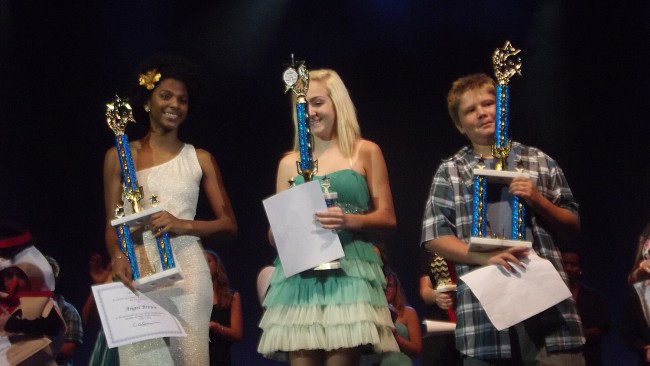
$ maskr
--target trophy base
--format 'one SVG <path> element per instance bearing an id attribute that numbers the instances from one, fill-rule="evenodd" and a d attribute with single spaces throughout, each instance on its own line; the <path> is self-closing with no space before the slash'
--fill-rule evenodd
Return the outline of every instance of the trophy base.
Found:
<path id="1" fill-rule="evenodd" d="M 481 176 L 486 178 L 489 183 L 493 183 L 507 185 L 516 177 L 521 177 L 519 176 L 528 177 L 530 176 L 524 172 L 510 171 L 501 171 L 490 169 L 480 169 L 478 168 L 473 170 L 474 176 Z"/>
<path id="2" fill-rule="evenodd" d="M 141 292 L 147 292 L 159 288 L 163 287 L 168 286 L 183 279 L 182 273 L 179 268 L 175 267 L 148 276 L 144 276 L 134 281 L 134 287 Z"/>
<path id="3" fill-rule="evenodd" d="M 443 286 L 440 286 L 436 288 L 436 291 L 439 292 L 452 292 L 456 291 L 457 285 L 447 285 Z"/>
<path id="4" fill-rule="evenodd" d="M 155 207 L 152 207 L 148 209 L 135 213 L 127 215 L 123 217 L 112 220 L 111 223 L 112 226 L 117 226 L 122 224 L 126 224 L 130 227 L 136 225 L 140 226 L 144 224 L 145 225 L 149 222 L 149 217 L 155 213 L 163 211 L 163 208 L 159 206 Z"/>
<path id="5" fill-rule="evenodd" d="M 312 269 L 315 270 L 326 270 L 339 269 L 343 266 L 341 266 L 341 262 L 338 260 L 334 260 L 334 261 L 323 263 Z"/>
<path id="6" fill-rule="evenodd" d="M 521 247 L 532 248 L 532 242 L 528 241 L 517 240 L 501 239 L 494 238 L 476 237 L 472 237 L 469 246 L 469 252 L 488 252 L 496 250 L 500 250 L 515 247 Z"/>

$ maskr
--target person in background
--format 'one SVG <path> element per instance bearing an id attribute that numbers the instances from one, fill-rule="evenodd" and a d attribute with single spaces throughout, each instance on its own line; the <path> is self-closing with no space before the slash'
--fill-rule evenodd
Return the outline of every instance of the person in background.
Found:
<path id="1" fill-rule="evenodd" d="M 586 340 L 583 350 L 586 366 L 599 366 L 603 364 L 602 359 L 602 340 L 609 330 L 610 326 L 607 304 L 601 294 L 592 288 L 583 284 L 581 280 L 582 272 L 581 258 L 579 252 L 574 248 L 567 247 L 562 249 L 562 262 L 569 279 L 569 288 L 577 305 L 578 312 L 582 321 L 584 333 Z"/>
<path id="2" fill-rule="evenodd" d="M 622 335 L 623 340 L 630 350 L 634 352 L 638 358 L 638 365 L 650 366 L 650 320 L 647 316 L 650 308 L 649 302 L 650 298 L 649 290 L 644 282 L 650 279 L 650 224 L 647 224 L 641 232 L 637 245 L 637 254 L 628 278 L 628 282 L 631 287 L 623 308 Z"/>
<path id="3" fill-rule="evenodd" d="M 81 316 L 75 307 L 71 304 L 67 302 L 61 294 L 55 292 L 53 297 L 60 309 L 66 325 L 65 331 L 63 335 L 59 340 L 55 341 L 58 352 L 56 361 L 59 366 L 73 366 L 73 358 L 77 349 L 83 342 L 84 334 Z M 45 257 L 52 268 L 56 284 L 59 283 L 60 266 L 56 260 L 52 256 L 45 255 Z"/>
<path id="4" fill-rule="evenodd" d="M 100 324 L 100 326 L 90 358 L 88 366 L 120 366 L 119 360 L 118 348 L 108 348 L 105 336 Z M 96 253 L 91 255 L 89 262 L 89 273 L 93 285 L 97 285 L 111 282 L 111 264 L 105 260 L 102 255 Z M 91 291 L 82 309 L 82 318 L 84 326 L 88 327 L 92 323 L 98 321 L 98 315 L 94 297 Z"/>
<path id="5" fill-rule="evenodd" d="M 213 302 L 212 311 L 210 319 L 210 342 L 209 346 L 210 362 L 211 366 L 232 366 L 231 347 L 232 343 L 241 341 L 243 337 L 243 322 L 241 296 L 238 292 L 230 289 L 228 277 L 223 263 L 217 253 L 211 250 L 205 250 L 205 257 L 209 268 L 213 286 Z"/>
<path id="6" fill-rule="evenodd" d="M 455 290 L 443 292 L 437 291 L 436 287 L 439 280 L 438 274 L 435 270 L 436 266 L 436 254 L 426 250 L 421 250 L 419 293 L 421 298 L 427 306 L 427 312 L 424 319 L 451 322 L 455 322 Z M 449 334 L 424 334 L 423 339 L 422 366 L 448 365 L 452 366 L 462 364 L 462 358 L 455 346 L 455 341 L 453 333 Z M 455 269 L 448 265 L 450 272 Z M 453 274 L 452 279 L 456 276 Z"/>
<path id="7" fill-rule="evenodd" d="M 401 352 L 389 352 L 384 355 L 380 366 L 393 366 L 412 365 L 411 357 L 419 357 L 422 351 L 422 341 L 421 326 L 418 315 L 414 308 L 409 306 L 399 279 L 394 271 L 390 271 L 386 277 L 387 284 L 385 291 L 386 298 L 390 309 L 393 314 L 394 328 L 394 335 Z"/>

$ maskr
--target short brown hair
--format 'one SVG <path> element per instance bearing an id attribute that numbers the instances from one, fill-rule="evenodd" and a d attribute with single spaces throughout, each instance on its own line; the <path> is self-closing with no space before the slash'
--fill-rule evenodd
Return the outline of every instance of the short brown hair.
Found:
<path id="1" fill-rule="evenodd" d="M 452 120 L 456 126 L 460 126 L 459 112 L 460 100 L 464 93 L 470 90 L 474 90 L 484 88 L 484 87 L 494 93 L 496 92 L 496 83 L 493 78 L 484 73 L 477 73 L 461 77 L 454 81 L 448 93 L 447 100 L 448 111 Z"/>

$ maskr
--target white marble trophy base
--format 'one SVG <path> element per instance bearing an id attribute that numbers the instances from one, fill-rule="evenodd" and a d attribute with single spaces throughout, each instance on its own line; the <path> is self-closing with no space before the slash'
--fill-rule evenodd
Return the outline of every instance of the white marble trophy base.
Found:
<path id="1" fill-rule="evenodd" d="M 494 183 L 498 184 L 509 185 L 512 180 L 516 177 L 521 177 L 519 176 L 528 177 L 530 176 L 525 172 L 511 171 L 501 171 L 490 169 L 486 169 L 474 168 L 473 171 L 474 176 L 482 176 L 486 178 L 489 183 Z"/>
<path id="2" fill-rule="evenodd" d="M 165 270 L 164 271 L 152 274 L 153 275 L 144 276 L 134 281 L 134 287 L 138 290 L 144 293 L 155 289 L 171 285 L 178 281 L 183 279 L 182 273 L 177 265 L 176 267 Z"/>
<path id="3" fill-rule="evenodd" d="M 146 209 L 139 212 L 123 216 L 123 217 L 112 220 L 111 223 L 112 226 L 117 226 L 122 224 L 126 224 L 133 229 L 134 226 L 140 226 L 145 225 L 149 222 L 149 217 L 155 213 L 160 212 L 164 210 L 162 207 L 159 206 Z"/>
<path id="4" fill-rule="evenodd" d="M 141 292 L 147 292 L 162 287 L 168 286 L 184 278 L 176 262 L 176 266 L 160 272 L 154 273 L 150 275 L 142 276 L 138 279 L 134 281 L 134 287 Z M 128 225 L 132 232 L 142 229 L 145 230 L 149 230 L 148 225 L 150 216 L 165 209 L 160 206 L 159 206 L 146 209 L 139 212 L 127 215 L 123 217 L 112 220 L 111 224 L 113 227 L 124 224 Z"/>
<path id="5" fill-rule="evenodd" d="M 532 242 L 530 241 L 515 240 L 505 239 L 491 238 L 479 237 L 471 237 L 469 247 L 469 252 L 488 252 L 498 250 L 506 249 L 514 247 L 521 247 L 532 248 Z"/>

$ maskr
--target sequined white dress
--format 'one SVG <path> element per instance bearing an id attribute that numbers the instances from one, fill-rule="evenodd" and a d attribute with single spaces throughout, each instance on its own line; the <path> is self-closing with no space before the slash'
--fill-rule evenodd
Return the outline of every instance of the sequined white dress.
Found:
<path id="1" fill-rule="evenodd" d="M 209 338 L 209 325 L 212 303 L 212 287 L 210 274 L 203 252 L 203 248 L 198 237 L 190 236 L 171 237 L 171 243 L 176 264 L 181 270 L 185 279 L 173 285 L 145 293 L 147 296 L 178 318 L 187 333 L 187 337 L 171 337 L 139 342 L 130 345 L 119 347 L 120 364 L 153 366 L 164 365 L 185 365 L 200 366 L 209 364 L 208 346 Z M 194 219 L 196 212 L 202 172 L 193 146 L 186 143 L 180 153 L 171 160 L 160 165 L 137 172 L 138 184 L 142 186 L 146 197 L 156 195 L 166 211 L 181 219 Z M 152 245 L 154 240 L 149 232 L 144 235 L 145 247 Z M 158 256 L 149 254 L 151 263 L 158 263 Z M 146 209 L 150 203 L 143 199 L 143 205 Z"/>

